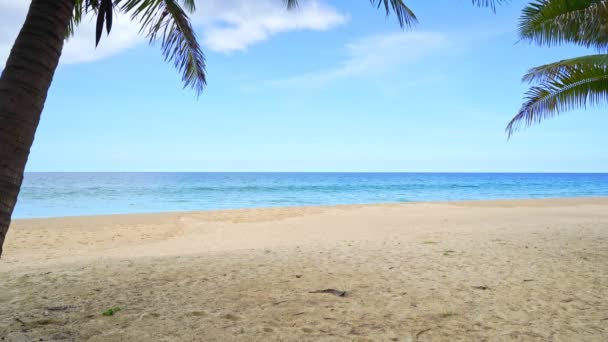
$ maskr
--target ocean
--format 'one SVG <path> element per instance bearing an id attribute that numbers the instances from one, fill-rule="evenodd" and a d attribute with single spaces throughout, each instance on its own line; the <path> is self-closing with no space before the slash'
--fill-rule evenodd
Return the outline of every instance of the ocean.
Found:
<path id="1" fill-rule="evenodd" d="M 271 207 L 402 202 L 504 199 L 597 196 L 608 196 L 608 174 L 524 173 L 26 173 L 13 218 L 26 218 L 178 211 Z"/>

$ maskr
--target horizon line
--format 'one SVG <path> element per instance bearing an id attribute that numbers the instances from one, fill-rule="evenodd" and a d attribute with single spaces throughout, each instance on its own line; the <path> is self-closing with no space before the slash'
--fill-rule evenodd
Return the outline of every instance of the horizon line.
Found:
<path id="1" fill-rule="evenodd" d="M 317 173 L 352 174 L 362 173 L 375 174 L 418 174 L 422 173 L 427 174 L 608 174 L 608 171 L 25 171 L 25 173 L 232 173 L 236 174 L 257 173 L 285 173 L 302 174 L 306 173 L 313 174 Z"/>

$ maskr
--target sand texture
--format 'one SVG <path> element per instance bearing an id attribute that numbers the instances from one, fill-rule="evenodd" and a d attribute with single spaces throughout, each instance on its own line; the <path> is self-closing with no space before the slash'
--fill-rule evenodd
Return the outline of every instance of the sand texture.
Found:
<path id="1" fill-rule="evenodd" d="M 19 220 L 13 223 L 0 264 L 0 340 L 5 341 L 287 341 L 608 341 L 608 198 L 428 203 L 268 209 Z M 346 296 L 309 292 L 326 289 L 346 290 Z M 102 312 L 113 307 L 121 307 L 113 316 L 102 316 Z"/>

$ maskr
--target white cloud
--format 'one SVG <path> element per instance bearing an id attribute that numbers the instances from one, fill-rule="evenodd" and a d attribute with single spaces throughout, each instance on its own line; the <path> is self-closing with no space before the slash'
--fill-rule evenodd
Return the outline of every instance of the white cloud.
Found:
<path id="1" fill-rule="evenodd" d="M 197 3 L 198 7 L 192 18 L 193 23 L 202 38 L 203 45 L 209 50 L 221 52 L 241 51 L 256 43 L 266 40 L 279 33 L 300 30 L 308 30 L 323 31 L 345 22 L 348 18 L 319 0 L 303 1 L 300 7 L 291 11 L 286 11 L 282 0 L 208 0 Z M 109 37 L 103 37 L 97 49 L 94 45 L 94 22 L 87 18 L 81 23 L 75 36 L 66 43 L 61 59 L 62 63 L 71 63 L 90 62 L 117 54 L 147 39 L 138 33 L 139 28 L 137 23 L 131 22 L 129 16 L 124 14 L 117 14 Z M 30 0 L 0 0 L 0 63 L 4 63 L 12 45 L 24 20 Z"/>
<path id="2" fill-rule="evenodd" d="M 266 40 L 278 33 L 300 30 L 324 31 L 346 22 L 348 17 L 338 12 L 334 9 L 316 0 L 302 1 L 299 7 L 290 11 L 286 11 L 283 2 L 279 0 L 259 0 L 255 1 L 239 0 L 225 0 L 201 2 L 193 19 L 195 23 L 203 27 L 203 42 L 206 47 L 214 51 L 223 52 L 241 51 L 258 42 Z"/>
<path id="3" fill-rule="evenodd" d="M 333 67 L 314 71 L 271 82 L 273 86 L 294 86 L 315 87 L 348 77 L 382 73 L 391 70 L 400 65 L 419 62 L 429 55 L 446 50 L 451 46 L 447 37 L 444 33 L 428 32 L 396 32 L 392 33 L 375 35 L 363 38 L 346 45 L 347 57 L 339 63 Z"/>
<path id="4" fill-rule="evenodd" d="M 146 38 L 138 35 L 138 25 L 130 21 L 128 16 L 123 14 L 117 14 L 115 18 L 110 36 L 106 38 L 105 33 L 98 47 L 95 49 L 95 24 L 91 17 L 83 19 L 77 30 L 76 34 L 67 41 L 62 52 L 61 63 L 72 64 L 70 63 L 90 62 L 111 56 L 137 44 Z M 0 0 L 0 22 L 2 22 L 0 29 L 0 59 L 1 63 L 5 63 L 7 57 L 26 16 L 30 1 L 28 0 Z"/>
<path id="5" fill-rule="evenodd" d="M 29 1 L 21 0 L 0 0 L 0 22 L 2 23 L 0 26 L 0 67 L 3 68 L 13 43 L 17 35 L 22 24 L 29 5 Z"/>
<path id="6" fill-rule="evenodd" d="M 91 16 L 83 19 L 74 36 L 67 40 L 62 53 L 61 62 L 67 64 L 90 62 L 112 56 L 132 47 L 145 40 L 145 36 L 138 34 L 139 26 L 137 22 L 131 21 L 129 16 L 123 13 L 118 13 L 114 17 L 111 33 L 107 36 L 105 30 L 97 47 L 95 47 L 95 19 Z"/>

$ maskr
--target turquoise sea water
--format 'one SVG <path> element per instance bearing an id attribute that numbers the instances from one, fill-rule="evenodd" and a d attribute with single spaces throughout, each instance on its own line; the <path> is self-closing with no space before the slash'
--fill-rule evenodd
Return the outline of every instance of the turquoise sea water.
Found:
<path id="1" fill-rule="evenodd" d="M 105 214 L 200 210 L 240 208 L 394 202 L 470 200 L 592 196 L 608 196 L 608 174 L 542 174 L 504 173 L 27 173 L 13 217 L 23 218 Z"/>

